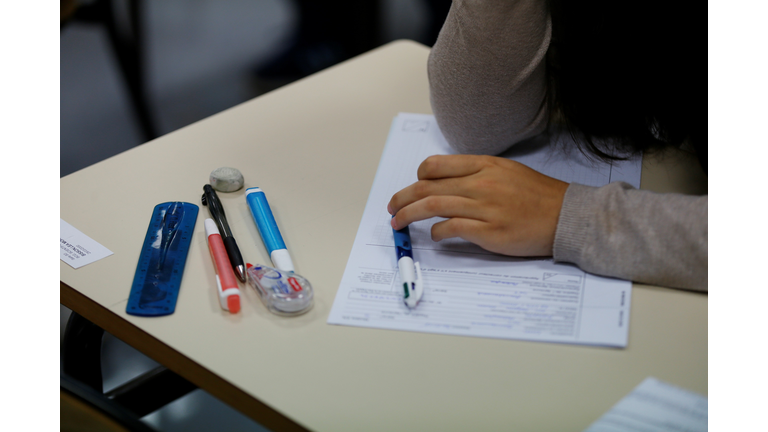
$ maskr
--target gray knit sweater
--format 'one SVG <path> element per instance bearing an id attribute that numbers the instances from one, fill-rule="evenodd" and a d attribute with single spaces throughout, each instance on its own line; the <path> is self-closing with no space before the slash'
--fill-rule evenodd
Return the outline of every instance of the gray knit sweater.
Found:
<path id="1" fill-rule="evenodd" d="M 547 125 L 549 110 L 546 101 L 546 81 L 545 58 L 551 38 L 551 23 L 544 0 L 454 0 L 447 18 L 429 58 L 428 67 L 432 107 L 438 123 L 448 142 L 460 153 L 499 155 L 515 143 L 543 132 Z M 660 194 L 635 189 L 624 183 L 614 183 L 598 189 L 573 183 L 567 189 L 556 232 L 553 255 L 555 260 L 574 263 L 588 272 L 651 284 L 704 291 L 708 291 L 708 200 L 706 196 L 690 196 L 678 194 Z"/>

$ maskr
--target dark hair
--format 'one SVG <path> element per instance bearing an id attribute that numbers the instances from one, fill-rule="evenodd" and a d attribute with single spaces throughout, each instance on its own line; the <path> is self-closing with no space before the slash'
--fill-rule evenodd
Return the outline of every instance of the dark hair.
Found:
<path id="1" fill-rule="evenodd" d="M 634 153 L 680 145 L 687 139 L 692 143 L 705 170 L 707 161 L 707 4 L 670 0 L 662 1 L 654 0 L 639 2 L 624 0 L 551 0 L 549 5 L 553 26 L 553 34 L 547 60 L 551 105 L 553 109 L 553 121 L 562 121 L 583 150 L 605 160 L 622 159 L 616 153 Z"/>

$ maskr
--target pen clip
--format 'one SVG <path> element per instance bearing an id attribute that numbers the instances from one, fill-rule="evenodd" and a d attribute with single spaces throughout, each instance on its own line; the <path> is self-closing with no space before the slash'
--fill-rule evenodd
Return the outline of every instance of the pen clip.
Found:
<path id="1" fill-rule="evenodd" d="M 208 207 L 211 215 L 217 226 L 223 239 L 232 236 L 232 233 L 227 222 L 226 216 L 224 209 L 216 192 L 209 184 L 203 186 L 204 193 L 201 198 L 201 201 L 203 205 Z"/>

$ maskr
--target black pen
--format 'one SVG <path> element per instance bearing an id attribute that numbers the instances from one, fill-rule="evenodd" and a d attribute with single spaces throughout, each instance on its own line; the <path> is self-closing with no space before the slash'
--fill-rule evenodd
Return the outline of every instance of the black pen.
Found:
<path id="1" fill-rule="evenodd" d="M 245 266 L 241 254 L 227 222 L 226 216 L 222 205 L 214 189 L 208 183 L 203 187 L 204 193 L 202 196 L 202 204 L 208 206 L 212 218 L 215 222 L 218 228 L 234 271 L 236 275 L 242 282 L 246 282 Z"/>

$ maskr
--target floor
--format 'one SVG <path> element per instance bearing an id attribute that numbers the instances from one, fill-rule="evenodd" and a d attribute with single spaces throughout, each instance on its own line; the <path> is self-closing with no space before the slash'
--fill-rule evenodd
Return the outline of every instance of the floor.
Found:
<path id="1" fill-rule="evenodd" d="M 248 100 L 280 84 L 262 82 L 255 79 L 253 71 L 281 52 L 297 29 L 297 7 L 289 0 L 231 0 L 224 2 L 209 0 L 167 0 L 162 2 L 145 2 L 148 91 L 154 119 L 162 135 Z M 74 24 L 62 29 L 60 40 L 60 173 L 62 177 L 141 144 L 144 140 L 128 101 L 128 94 L 107 41 L 106 31 L 98 26 Z M 201 390 L 196 391 L 143 418 L 143 422 L 160 431 L 267 431 L 263 427 Z M 420 0 L 386 0 L 381 3 L 381 42 L 404 38 L 419 40 L 429 19 L 426 5 Z M 102 358 L 105 392 L 155 367 L 156 363 L 111 335 L 106 335 L 103 343 Z M 61 335 L 71 311 L 61 305 Z"/>

